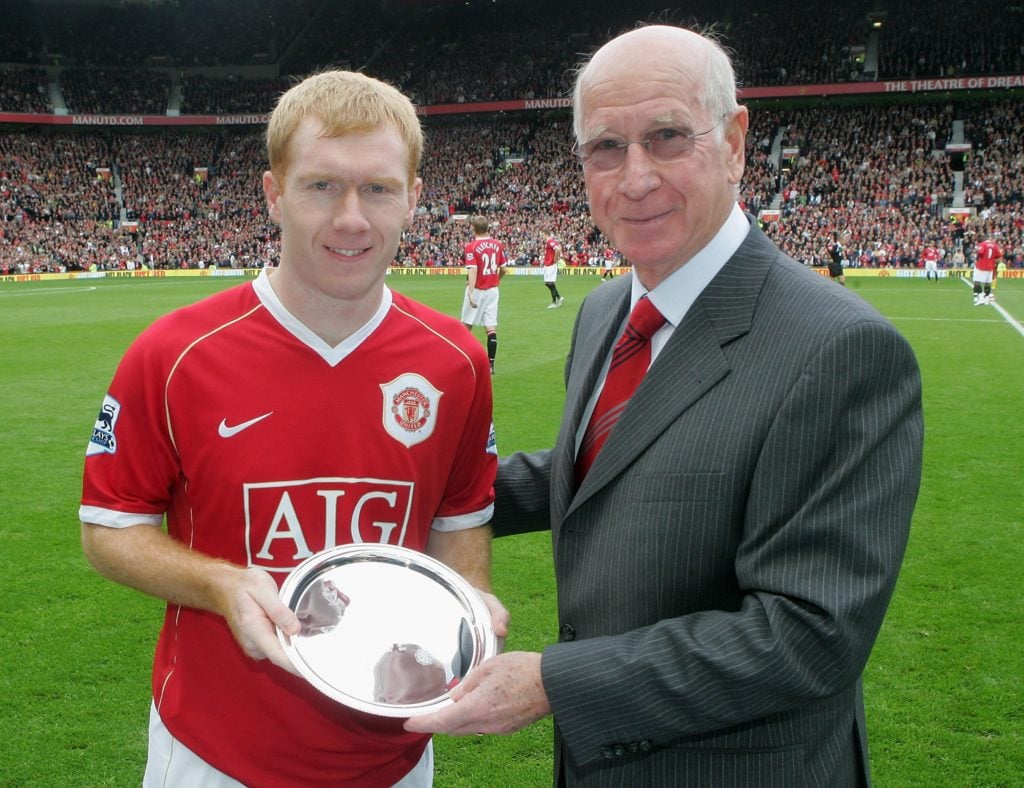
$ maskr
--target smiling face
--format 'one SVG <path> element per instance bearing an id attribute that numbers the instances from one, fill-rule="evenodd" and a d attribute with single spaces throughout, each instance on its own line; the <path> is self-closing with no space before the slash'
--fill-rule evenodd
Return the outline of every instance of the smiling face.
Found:
<path id="1" fill-rule="evenodd" d="M 288 144 L 288 166 L 280 181 L 270 170 L 263 175 L 263 186 L 271 218 L 281 226 L 281 265 L 272 278 L 273 287 L 286 307 L 315 330 L 324 308 L 346 307 L 352 323 L 367 319 L 379 305 L 386 271 L 395 258 L 403 228 L 411 221 L 421 188 L 420 179 L 409 180 L 409 151 L 398 132 L 386 126 L 370 132 L 327 137 L 320 120 L 310 115 L 302 120 Z"/>
<path id="2" fill-rule="evenodd" d="M 642 140 L 663 129 L 698 134 L 714 128 L 713 132 L 695 138 L 687 154 L 669 162 L 654 161 L 642 145 L 630 144 L 619 166 L 606 170 L 584 163 L 584 177 L 594 222 L 634 267 L 643 284 L 650 290 L 690 259 L 711 240 L 728 216 L 737 197 L 737 186 L 743 172 L 747 116 L 745 108 L 735 108 L 718 118 L 708 111 L 704 98 L 712 46 L 698 35 L 682 29 L 656 26 L 634 30 L 614 40 L 596 53 L 580 80 L 577 101 L 577 126 L 581 144 L 599 138 L 629 141 Z"/>

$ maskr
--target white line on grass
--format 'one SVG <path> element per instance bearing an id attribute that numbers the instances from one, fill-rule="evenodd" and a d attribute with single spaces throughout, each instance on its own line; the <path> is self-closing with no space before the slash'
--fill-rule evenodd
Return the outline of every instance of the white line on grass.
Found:
<path id="1" fill-rule="evenodd" d="M 103 289 L 143 286 L 145 287 L 180 286 L 202 281 L 206 282 L 215 281 L 223 283 L 230 280 L 226 277 L 210 277 L 201 279 L 195 278 L 169 279 L 151 280 L 153 279 L 120 282 L 104 284 Z M 98 286 L 92 285 L 91 286 L 46 288 L 34 289 L 18 292 L 5 292 L 0 287 L 0 298 L 36 295 L 45 295 L 51 293 L 80 292 L 87 292 L 99 290 Z M 231 277 L 230 281 L 234 284 L 240 284 L 244 281 L 253 281 L 249 279 Z"/>
<path id="2" fill-rule="evenodd" d="M 993 306 L 1014 329 L 1024 337 L 1024 326 L 1010 315 L 1002 306 L 997 303 L 994 303 L 989 306 Z"/>
<path id="3" fill-rule="evenodd" d="M 950 322 L 966 322 L 970 323 L 985 322 L 991 322 L 996 323 L 1003 322 L 997 319 L 986 318 L 976 319 L 965 318 L 927 317 L 904 317 L 892 316 L 888 319 L 895 321 L 926 321 L 947 323 Z"/>
<path id="4" fill-rule="evenodd" d="M 244 281 L 254 281 L 250 279 L 220 277 L 214 278 L 211 277 L 201 278 L 185 277 L 187 278 L 157 279 L 143 279 L 110 283 L 103 286 L 104 289 L 132 287 L 141 286 L 145 287 L 178 286 L 192 284 L 197 282 L 224 281 L 230 281 L 235 284 L 240 284 Z"/>
<path id="5" fill-rule="evenodd" d="M 994 307 L 997 312 L 1002 315 L 1005 321 L 1011 325 L 1018 333 L 1024 336 L 1024 326 L 1010 315 L 1001 305 L 996 302 L 983 305 Z M 973 284 L 965 278 L 961 280 L 968 286 L 973 288 Z"/>
<path id="6" fill-rule="evenodd" d="M 37 295 L 44 295 L 54 293 L 76 293 L 96 290 L 97 286 L 87 286 L 83 287 L 73 287 L 51 288 L 24 291 L 20 292 L 4 292 L 0 291 L 0 298 L 7 297 L 17 297 Z"/>

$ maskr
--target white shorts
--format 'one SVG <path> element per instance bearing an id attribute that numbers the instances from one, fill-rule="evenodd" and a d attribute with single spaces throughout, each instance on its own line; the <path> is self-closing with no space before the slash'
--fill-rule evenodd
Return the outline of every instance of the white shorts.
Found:
<path id="1" fill-rule="evenodd" d="M 546 283 L 555 283 L 557 278 L 558 270 L 557 264 L 555 265 L 543 267 L 543 281 Z"/>
<path id="2" fill-rule="evenodd" d="M 196 786 L 203 788 L 245 788 L 244 784 L 235 780 L 207 763 L 173 736 L 163 724 L 156 709 L 155 704 L 151 704 L 149 728 L 149 746 L 143 788 L 182 788 Z M 428 742 L 421 759 L 406 776 L 394 784 L 393 788 L 430 788 L 433 784 L 433 755 L 432 742 Z"/>
<path id="3" fill-rule="evenodd" d="M 475 289 L 473 293 L 473 299 L 478 305 L 474 308 L 470 306 L 469 291 L 464 297 L 461 319 L 465 325 L 479 325 L 497 327 L 498 313 L 499 289 L 496 287 L 483 290 Z"/>
<path id="4" fill-rule="evenodd" d="M 925 260 L 925 271 L 937 271 L 937 261 L 933 260 Z"/>
<path id="5" fill-rule="evenodd" d="M 973 272 L 972 279 L 973 283 L 986 284 L 990 284 L 993 280 L 993 271 L 982 271 L 975 268 Z"/>

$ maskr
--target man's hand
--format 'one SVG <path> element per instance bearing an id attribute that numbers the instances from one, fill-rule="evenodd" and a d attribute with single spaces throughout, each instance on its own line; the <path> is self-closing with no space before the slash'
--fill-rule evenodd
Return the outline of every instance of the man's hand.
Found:
<path id="1" fill-rule="evenodd" d="M 277 584 L 269 573 L 261 569 L 243 567 L 196 552 L 169 536 L 164 530 L 145 523 L 117 528 L 82 522 L 82 547 L 88 560 L 105 577 L 173 604 L 211 612 L 223 617 L 243 651 L 253 659 L 268 659 L 276 665 L 292 673 L 296 672 L 278 641 L 275 626 L 291 637 L 301 629 L 297 616 L 280 600 Z"/>
<path id="2" fill-rule="evenodd" d="M 491 616 L 491 625 L 498 642 L 498 653 L 502 650 L 503 645 L 508 633 L 508 629 L 510 622 L 510 614 L 494 594 L 475 588 L 476 592 L 483 600 Z"/>
<path id="3" fill-rule="evenodd" d="M 455 702 L 438 712 L 408 719 L 404 726 L 407 731 L 456 735 L 487 733 L 509 734 L 519 730 L 549 714 L 551 710 L 541 679 L 541 654 L 528 652 L 512 652 L 496 656 L 482 663 L 471 671 L 466 679 L 449 693 Z"/>
<path id="4" fill-rule="evenodd" d="M 274 664 L 294 674 L 298 674 L 285 653 L 277 637 L 275 626 L 280 628 L 287 636 L 295 636 L 301 629 L 300 623 L 294 612 L 280 600 L 276 583 L 265 570 L 250 567 L 239 574 L 240 581 L 236 584 L 224 610 L 224 616 L 236 640 L 249 657 L 257 660 L 268 659 Z"/>

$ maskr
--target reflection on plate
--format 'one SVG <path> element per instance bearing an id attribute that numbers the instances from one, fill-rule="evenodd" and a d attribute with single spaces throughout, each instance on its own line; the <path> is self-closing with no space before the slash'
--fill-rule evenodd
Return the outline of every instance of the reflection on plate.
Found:
<path id="1" fill-rule="evenodd" d="M 333 547 L 306 560 L 290 573 L 281 587 L 281 598 L 299 616 L 303 629 L 291 639 L 278 630 L 278 637 L 295 667 L 313 686 L 340 703 L 361 711 L 389 717 L 411 717 L 431 712 L 451 703 L 447 691 L 464 679 L 475 666 L 496 653 L 496 641 L 486 606 L 469 584 L 446 565 L 424 554 L 394 545 L 360 545 Z"/>

